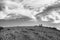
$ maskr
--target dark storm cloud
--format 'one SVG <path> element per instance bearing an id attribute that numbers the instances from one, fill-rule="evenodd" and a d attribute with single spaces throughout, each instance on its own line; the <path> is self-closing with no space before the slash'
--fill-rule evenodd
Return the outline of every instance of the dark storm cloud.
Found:
<path id="1" fill-rule="evenodd" d="M 56 4 L 49 6 L 45 7 L 45 10 L 44 8 L 43 12 L 37 14 L 36 16 L 39 15 L 44 15 L 44 16 L 49 14 L 51 11 L 55 10 L 60 9 L 60 4 Z"/>
<path id="2" fill-rule="evenodd" d="M 60 23 L 51 23 L 51 20 L 50 22 L 46 22 L 41 20 L 41 17 L 44 16 L 48 15 L 52 10 L 58 10 L 56 9 L 60 10 L 60 4 L 54 4 L 56 5 L 52 5 L 45 8 L 47 9 L 43 10 L 43 12 L 37 14 L 36 17 L 40 23 L 41 24 L 43 24 L 47 26 L 52 26 L 55 27 L 53 26 L 57 27 L 60 26 Z"/>
<path id="3" fill-rule="evenodd" d="M 22 25 L 32 25 L 37 24 L 41 24 L 49 26 L 59 26 L 60 24 L 53 24 L 49 22 L 45 22 L 40 19 L 41 15 L 46 15 L 47 13 L 54 9 L 58 9 L 56 8 L 60 9 L 60 5 L 58 4 L 59 5 L 54 5 L 46 7 L 46 9 L 41 13 L 36 15 L 36 17 L 38 21 L 38 23 L 36 23 L 33 21 L 28 21 L 32 19 L 28 17 L 19 18 L 10 20 L 2 20 L 1 18 L 0 23 L 0 25 L 5 26 L 9 26 Z M 38 15 L 39 15 L 39 16 L 38 17 Z M 45 14 L 45 13 L 46 13 L 46 14 Z"/>
<path id="4" fill-rule="evenodd" d="M 19 26 L 30 25 L 34 25 L 36 23 L 33 21 L 28 21 L 32 19 L 28 17 L 22 17 L 24 18 L 20 18 L 9 20 L 2 20 L 1 18 L 0 23 L 0 25 L 3 26 L 18 26 L 21 25 Z"/>
<path id="5" fill-rule="evenodd" d="M 3 1 L 4 0 L 0 0 L 0 11 L 3 11 L 5 9 L 5 5 Z"/>

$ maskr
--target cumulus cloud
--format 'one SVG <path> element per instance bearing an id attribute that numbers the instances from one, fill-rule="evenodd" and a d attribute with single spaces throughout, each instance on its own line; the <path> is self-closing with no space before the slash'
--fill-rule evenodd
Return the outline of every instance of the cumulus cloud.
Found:
<path id="1" fill-rule="evenodd" d="M 35 0 L 35 1 L 34 0 L 33 1 L 31 0 L 31 1 L 26 1 L 26 0 L 24 0 L 24 2 L 23 3 L 18 3 L 18 1 L 15 0 L 15 2 L 14 1 L 8 0 L 5 1 L 5 10 L 3 12 L 0 12 L 2 14 L 0 15 L 0 19 L 10 19 L 11 18 L 11 19 L 21 18 L 22 16 L 21 15 L 29 17 L 29 18 L 32 18 L 34 21 L 37 21 L 37 20 L 35 16 L 37 14 L 39 13 L 40 14 L 41 13 L 41 9 L 44 10 L 42 7 L 45 7 L 45 5 L 51 4 L 51 1 L 52 1 L 52 4 L 54 4 L 54 2 L 57 0 L 54 1 L 54 0 L 49 0 L 49 2 L 48 3 L 46 3 L 46 0 L 45 1 L 40 1 L 40 0 L 37 1 Z M 24 9 L 24 7 L 23 7 L 26 4 L 33 7 L 34 9 L 33 10 L 29 10 L 29 9 Z M 46 17 L 45 20 L 44 20 L 44 18 L 40 17 L 42 19 L 42 21 L 46 21 L 47 19 Z M 39 12 L 36 11 L 37 8 L 39 7 L 40 8 L 39 10 L 40 10 Z M 60 17 L 59 14 L 57 14 L 58 18 Z M 49 18 L 51 18 L 52 17 L 53 18 L 53 17 L 48 15 Z M 14 15 L 11 15 L 9 16 L 9 14 L 14 14 Z M 43 4 L 43 2 L 45 3 Z M 31 4 L 33 4 L 31 5 Z M 40 12 L 40 13 L 39 13 Z M 55 16 L 55 15 L 54 15 Z M 55 17 L 54 17 L 55 18 Z M 56 21 L 55 21 L 56 22 Z"/>
<path id="2" fill-rule="evenodd" d="M 10 14 L 21 15 L 26 16 L 33 19 L 33 20 L 37 20 L 36 19 L 32 13 L 32 11 L 25 9 L 24 8 L 22 4 L 21 3 L 13 2 L 9 0 L 6 0 L 5 3 L 5 10 L 1 12 L 0 13 L 1 13 L 0 17 L 2 17 L 0 19 L 5 19 L 10 17 L 12 16 L 6 16 Z M 16 16 L 13 18 L 18 18 Z"/>

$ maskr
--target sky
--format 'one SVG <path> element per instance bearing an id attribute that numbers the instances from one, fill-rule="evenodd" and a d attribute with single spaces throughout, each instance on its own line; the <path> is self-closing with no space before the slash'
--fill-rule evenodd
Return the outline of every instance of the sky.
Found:
<path id="1" fill-rule="evenodd" d="M 53 24 L 50 22 L 43 21 L 39 18 L 38 20 L 37 18 L 38 22 L 32 21 L 31 22 L 32 16 L 31 17 L 32 13 L 31 15 L 29 11 L 27 11 L 27 12 L 23 10 L 21 11 L 23 13 L 20 13 L 20 10 L 19 12 L 20 14 L 24 13 L 22 14 L 26 16 L 27 14 L 28 17 L 21 18 L 9 20 L 0 19 L 0 26 L 25 26 L 23 25 L 27 26 L 28 24 L 28 26 L 35 25 L 42 24 L 46 26 L 60 26 L 60 24 Z M 44 12 L 42 13 L 44 13 L 48 12 L 49 7 L 48 9 L 44 10 Z M 54 7 L 57 7 L 55 6 L 59 7 L 60 7 L 60 6 L 55 5 Z M 54 9 L 55 8 L 51 8 L 54 6 L 50 7 L 50 8 Z M 50 11 L 52 9 L 49 10 Z M 12 12 L 13 12 L 13 11 L 12 10 Z M 25 12 L 23 12 L 23 11 L 24 11 Z M 29 14 L 28 15 L 28 13 L 29 13 Z M 33 18 L 34 18 L 34 17 L 33 16 Z"/>
<path id="2" fill-rule="evenodd" d="M 29 21 L 32 19 L 28 18 L 21 18 L 23 19 L 17 18 L 19 19 L 9 20 L 0 20 L 0 26 L 8 27 L 17 26 L 33 26 L 37 25 L 42 24 L 45 26 L 52 27 L 50 26 L 55 27 L 59 27 L 60 25 L 60 24 L 53 24 L 49 22 L 41 21 L 41 19 L 38 19 L 38 22 L 33 21 Z"/>
<path id="3" fill-rule="evenodd" d="M 31 19 L 27 18 L 21 18 L 23 19 L 19 18 L 18 19 L 8 20 L 0 20 L 0 25 L 3 26 L 25 26 L 23 25 L 27 26 L 32 25 L 32 26 L 36 24 L 34 21 L 28 21 Z"/>

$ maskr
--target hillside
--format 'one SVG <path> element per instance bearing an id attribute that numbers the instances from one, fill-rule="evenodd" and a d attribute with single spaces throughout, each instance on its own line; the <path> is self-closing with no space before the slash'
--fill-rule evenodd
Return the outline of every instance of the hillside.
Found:
<path id="1" fill-rule="evenodd" d="M 60 40 L 60 31 L 54 28 L 43 27 L 42 25 L 38 26 L 37 25 L 35 26 L 31 27 L 33 26 L 20 26 L 10 27 L 6 27 L 2 29 L 4 30 L 0 30 L 0 40 Z"/>

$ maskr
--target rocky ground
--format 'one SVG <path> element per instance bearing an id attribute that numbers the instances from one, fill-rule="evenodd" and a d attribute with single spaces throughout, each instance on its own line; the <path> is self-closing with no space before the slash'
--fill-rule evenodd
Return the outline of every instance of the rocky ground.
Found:
<path id="1" fill-rule="evenodd" d="M 0 27 L 0 40 L 60 40 L 60 31 L 55 28 L 43 27 L 42 25 L 38 26 L 37 25 L 35 26 L 31 27 L 33 26 L 23 26 L 19 27 L 21 26 L 9 27 L 3 27 L 5 28 Z"/>

